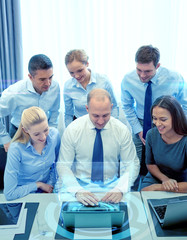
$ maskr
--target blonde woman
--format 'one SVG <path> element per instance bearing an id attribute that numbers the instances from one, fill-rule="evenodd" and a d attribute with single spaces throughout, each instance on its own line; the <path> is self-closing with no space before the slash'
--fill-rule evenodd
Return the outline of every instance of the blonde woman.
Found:
<path id="1" fill-rule="evenodd" d="M 95 73 L 88 68 L 89 64 L 88 59 L 89 58 L 84 50 L 80 49 L 75 49 L 68 52 L 65 57 L 65 64 L 72 78 L 65 82 L 64 87 L 64 93 L 63 91 L 65 110 L 65 125 L 66 127 L 75 119 L 87 114 L 86 106 L 87 102 L 87 96 L 90 91 L 95 88 L 101 88 L 106 90 L 110 93 L 113 106 L 112 111 L 112 117 L 118 118 L 119 116 L 117 102 L 114 94 L 112 85 L 107 76 L 102 74 Z"/>
<path id="2" fill-rule="evenodd" d="M 50 127 L 49 129 L 47 117 L 45 113 L 41 108 L 37 107 L 31 107 L 24 110 L 22 114 L 21 122 L 17 131 L 11 143 L 8 151 L 7 162 L 5 170 L 4 179 L 4 193 L 7 200 L 13 200 L 24 196 L 30 193 L 41 192 L 51 193 L 56 180 L 56 175 L 55 164 L 57 160 L 58 155 L 60 146 L 60 137 L 57 129 Z"/>

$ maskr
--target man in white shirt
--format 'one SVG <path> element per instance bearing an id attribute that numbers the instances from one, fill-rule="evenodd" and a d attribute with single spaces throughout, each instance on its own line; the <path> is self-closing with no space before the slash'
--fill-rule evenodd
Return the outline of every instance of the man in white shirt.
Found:
<path id="1" fill-rule="evenodd" d="M 117 203 L 122 199 L 123 193 L 127 192 L 133 184 L 139 172 L 139 162 L 131 134 L 127 127 L 117 119 L 111 117 L 111 111 L 112 107 L 110 95 L 105 89 L 93 89 L 88 95 L 86 108 L 88 112 L 88 114 L 72 122 L 66 129 L 63 134 L 57 167 L 59 177 L 67 191 L 75 195 L 78 201 L 79 201 L 86 205 L 94 205 L 101 201 L 112 202 Z M 92 182 L 92 158 L 95 138 L 96 136 L 96 129 L 100 129 L 103 148 L 103 182 Z M 95 191 L 102 191 L 107 193 L 105 195 L 100 201 L 93 192 Z"/>
<path id="2" fill-rule="evenodd" d="M 53 77 L 53 66 L 51 61 L 46 55 L 42 54 L 38 54 L 33 56 L 30 60 L 28 66 L 29 73 L 28 75 L 29 79 L 19 81 L 14 84 L 10 85 L 7 89 L 4 90 L 0 99 L 0 144 L 3 144 L 6 152 L 7 152 L 11 139 L 16 131 L 20 123 L 21 117 L 23 110 L 32 106 L 37 106 L 43 109 L 48 117 L 48 121 L 50 126 L 57 127 L 58 121 L 59 112 L 60 104 L 60 88 L 58 82 L 52 81 Z M 11 124 L 10 133 L 7 132 L 5 127 L 2 122 L 2 118 L 7 116 L 11 116 Z"/>

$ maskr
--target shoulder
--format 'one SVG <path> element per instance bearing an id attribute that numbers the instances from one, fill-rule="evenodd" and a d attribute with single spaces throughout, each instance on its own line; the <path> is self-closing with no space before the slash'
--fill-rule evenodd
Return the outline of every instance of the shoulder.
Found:
<path id="1" fill-rule="evenodd" d="M 164 67 L 159 67 L 158 76 L 158 77 L 162 77 L 170 80 L 174 79 L 173 80 L 181 81 L 182 80 L 183 82 L 183 78 L 182 75 L 175 71 L 168 69 Z"/>
<path id="2" fill-rule="evenodd" d="M 59 83 L 53 80 L 52 80 L 51 84 L 51 88 L 59 89 L 60 88 Z"/>
<path id="3" fill-rule="evenodd" d="M 10 146 L 8 150 L 8 156 L 11 157 L 9 156 L 14 156 L 18 157 L 24 153 L 26 149 L 26 144 L 25 144 L 18 142 L 12 142 L 10 145 Z"/>
<path id="4" fill-rule="evenodd" d="M 132 70 L 134 71 L 129 72 L 126 74 L 125 75 L 122 81 L 122 83 L 125 82 L 126 83 L 130 82 L 131 83 L 136 80 L 136 81 L 140 82 L 139 78 L 137 74 L 136 70 Z"/>
<path id="5" fill-rule="evenodd" d="M 22 91 L 27 90 L 27 81 L 29 80 L 19 80 L 19 81 L 11 85 L 6 89 L 3 91 L 3 94 L 9 93 L 10 95 L 10 93 L 13 94 L 15 93 L 16 94 L 20 92 L 22 93 Z"/>
<path id="6" fill-rule="evenodd" d="M 126 125 L 119 120 L 111 116 L 109 121 L 108 123 L 108 127 L 112 129 L 111 130 L 115 132 L 120 135 L 122 135 L 124 133 L 131 134 L 130 131 Z"/>
<path id="7" fill-rule="evenodd" d="M 91 78 L 95 78 L 97 80 L 109 81 L 109 79 L 107 75 L 105 74 L 103 74 L 91 71 Z"/>
<path id="8" fill-rule="evenodd" d="M 66 80 L 64 84 L 64 89 L 66 90 L 71 89 L 71 91 L 73 87 L 76 86 L 77 82 L 77 80 L 73 78 L 69 78 L 71 79 Z"/>
<path id="9" fill-rule="evenodd" d="M 89 115 L 87 114 L 83 116 L 78 118 L 69 124 L 65 130 L 63 135 L 72 135 L 72 138 L 74 135 L 74 137 L 78 135 L 84 131 L 85 131 L 86 128 L 89 124 Z"/>
<path id="10" fill-rule="evenodd" d="M 152 127 L 147 133 L 146 136 L 146 140 L 149 141 L 155 140 L 159 138 L 160 136 L 160 135 L 156 127 Z"/>

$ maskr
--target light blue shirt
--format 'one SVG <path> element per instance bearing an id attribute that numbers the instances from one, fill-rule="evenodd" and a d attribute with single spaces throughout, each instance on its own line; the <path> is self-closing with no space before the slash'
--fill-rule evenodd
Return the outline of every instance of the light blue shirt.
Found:
<path id="1" fill-rule="evenodd" d="M 56 179 L 56 163 L 58 156 L 60 145 L 60 137 L 57 129 L 53 127 L 49 129 L 49 133 L 47 137 L 46 144 L 40 155 L 32 145 L 30 141 L 26 144 L 23 144 L 19 142 L 15 142 L 11 143 L 8 151 L 7 162 L 5 169 L 4 178 L 4 193 L 7 200 L 13 200 L 24 196 L 30 193 L 37 192 L 37 187 L 36 182 L 41 182 L 49 184 L 54 186 Z"/>
<path id="2" fill-rule="evenodd" d="M 92 156 L 94 143 L 96 134 L 95 127 L 91 121 L 88 114 L 81 117 L 72 122 L 65 130 L 61 141 L 61 145 L 57 167 L 59 176 L 68 191 L 74 194 L 82 188 L 76 179 L 79 179 L 89 184 L 91 183 Z M 136 150 L 133 142 L 131 133 L 126 126 L 117 119 L 110 117 L 109 121 L 101 131 L 101 136 L 103 144 L 103 148 L 104 156 L 103 160 L 104 164 L 104 185 L 110 187 L 117 187 L 122 192 L 127 192 L 133 184 L 139 173 L 139 160 L 136 154 Z M 118 173 L 120 173 L 120 177 L 119 179 Z"/>
<path id="3" fill-rule="evenodd" d="M 18 127 L 20 123 L 23 110 L 32 106 L 37 106 L 43 109 L 48 117 L 48 121 L 50 126 L 57 127 L 58 121 L 59 112 L 60 104 L 60 88 L 58 82 L 52 81 L 51 85 L 48 91 L 42 93 L 41 95 L 34 90 L 32 83 L 29 78 L 28 80 L 21 80 L 10 86 L 5 90 L 4 90 L 0 99 L 0 119 L 5 117 L 11 115 L 11 122 L 14 126 Z M 4 144 L 9 143 L 11 139 L 4 126 L 1 119 L 0 120 L 0 144 Z"/>
<path id="4" fill-rule="evenodd" d="M 136 134 L 142 131 L 142 127 L 138 119 L 143 119 L 144 113 L 144 103 L 145 93 L 148 83 L 142 83 L 139 78 L 135 70 L 130 73 L 125 75 L 124 79 L 122 80 L 121 87 L 121 95 L 122 107 L 125 113 L 126 117 L 130 124 L 134 133 Z M 171 95 L 175 97 L 181 104 L 186 115 L 187 115 L 187 84 L 181 75 L 177 73 L 162 67 L 160 67 L 157 71 L 155 76 L 151 79 L 152 83 L 152 103 L 159 97 L 163 95 Z"/>
<path id="5" fill-rule="evenodd" d="M 101 88 L 106 90 L 110 93 L 111 97 L 111 102 L 113 103 L 112 116 L 116 118 L 118 118 L 118 108 L 116 99 L 113 90 L 112 85 L 107 76 L 101 74 L 95 73 L 91 71 L 91 75 L 89 84 L 87 85 L 86 89 L 83 88 L 81 84 L 77 82 L 76 78 L 72 78 L 65 82 L 63 96 L 64 94 L 65 114 L 65 124 L 66 128 L 73 120 L 74 115 L 78 118 L 82 116 L 87 114 L 86 106 L 87 102 L 87 96 L 90 91 L 95 88 Z"/>

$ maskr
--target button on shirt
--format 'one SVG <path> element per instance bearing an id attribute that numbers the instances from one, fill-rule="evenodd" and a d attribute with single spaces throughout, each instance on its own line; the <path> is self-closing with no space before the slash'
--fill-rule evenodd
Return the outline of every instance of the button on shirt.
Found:
<path id="1" fill-rule="evenodd" d="M 113 117 L 118 118 L 118 108 L 116 99 L 113 90 L 111 83 L 106 75 L 102 75 L 91 71 L 91 75 L 89 84 L 87 85 L 86 89 L 83 88 L 81 84 L 77 82 L 76 78 L 72 78 L 65 82 L 64 87 L 64 92 L 63 92 L 65 108 L 65 124 L 66 128 L 73 120 L 74 115 L 78 118 L 82 116 L 87 114 L 86 106 L 87 102 L 87 95 L 92 89 L 97 88 L 101 88 L 106 90 L 110 93 L 111 97 L 111 102 L 113 103 L 112 114 Z"/>
<path id="2" fill-rule="evenodd" d="M 77 178 L 86 183 L 90 183 L 91 181 L 92 158 L 94 142 L 96 134 L 95 127 L 91 121 L 88 114 L 72 122 L 65 130 L 62 138 L 57 169 L 61 180 L 62 180 L 69 192 L 75 193 L 82 188 L 79 184 Z M 131 133 L 125 125 L 115 118 L 111 117 L 109 121 L 101 131 L 101 135 L 103 144 L 104 162 L 104 184 L 108 185 L 118 179 L 118 174 L 120 171 L 120 177 L 115 185 L 121 192 L 125 192 L 129 190 L 130 186 L 132 186 L 139 172 L 139 161 L 137 157 L 135 147 L 133 143 Z"/>
<path id="3" fill-rule="evenodd" d="M 59 84 L 53 80 L 48 91 L 42 93 L 41 95 L 37 93 L 33 87 L 32 83 L 29 78 L 28 80 L 21 80 L 14 84 L 8 87 L 2 94 L 0 101 L 0 118 L 11 115 L 11 123 L 17 127 L 18 127 L 20 123 L 23 110 L 32 106 L 37 106 L 43 109 L 48 117 L 48 121 L 50 126 L 57 127 L 58 118 L 59 114 L 60 102 L 60 91 Z M 0 144 L 4 144 L 10 142 L 11 139 L 9 135 L 6 131 L 5 127 L 2 122 L 1 118 L 0 121 Z"/>
<path id="4" fill-rule="evenodd" d="M 136 134 L 142 131 L 142 127 L 138 119 L 143 119 L 144 113 L 144 101 L 145 93 L 148 83 L 142 83 L 139 78 L 135 69 L 134 71 L 126 75 L 122 81 L 121 86 L 121 95 L 122 107 L 129 122 L 132 128 L 134 133 Z M 162 67 L 159 67 L 157 71 L 155 76 L 151 79 L 152 83 L 152 103 L 159 97 L 163 95 L 171 95 L 175 97 L 181 104 L 187 117 L 187 84 L 181 75 L 177 73 Z"/>
<path id="5" fill-rule="evenodd" d="M 53 127 L 49 129 L 49 133 L 47 137 L 46 144 L 41 154 L 39 154 L 31 144 L 30 141 L 26 144 L 18 143 L 20 142 L 15 142 L 11 143 L 8 152 L 7 162 L 5 170 L 4 179 L 4 193 L 7 199 L 7 200 L 11 200 L 19 198 L 24 196 L 30 193 L 37 192 L 37 187 L 36 182 L 41 182 L 49 184 L 54 185 L 56 181 L 56 169 L 55 171 L 56 163 L 60 147 L 60 137 L 57 129 Z"/>

